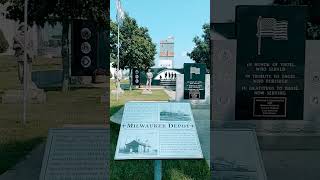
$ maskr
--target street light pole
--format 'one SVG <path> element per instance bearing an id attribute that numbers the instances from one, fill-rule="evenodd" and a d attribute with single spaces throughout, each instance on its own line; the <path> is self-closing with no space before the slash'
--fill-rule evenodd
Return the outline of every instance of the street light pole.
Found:
<path id="1" fill-rule="evenodd" d="M 27 119 L 27 108 L 28 90 L 28 81 L 29 77 L 27 77 L 28 75 L 28 69 L 27 64 L 28 66 L 27 57 L 27 46 L 28 42 L 27 38 L 28 22 L 28 0 L 25 0 L 24 3 L 24 58 L 23 75 L 23 86 L 24 84 L 23 91 L 23 125 L 26 125 Z"/>

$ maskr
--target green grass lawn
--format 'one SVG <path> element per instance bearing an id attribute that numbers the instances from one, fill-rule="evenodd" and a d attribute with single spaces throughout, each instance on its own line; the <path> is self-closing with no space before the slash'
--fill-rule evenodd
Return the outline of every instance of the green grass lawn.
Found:
<path id="1" fill-rule="evenodd" d="M 131 179 L 132 180 L 146 180 L 153 179 L 154 174 L 153 167 L 154 160 L 133 160 L 115 161 L 113 160 L 115 152 L 120 126 L 117 124 L 110 122 L 110 142 L 111 148 L 110 159 L 110 179 L 113 180 Z M 210 179 L 210 171 L 205 160 L 163 160 L 163 179 L 170 180 L 203 180 Z M 111 116 L 122 107 L 124 106 L 125 102 L 134 100 L 155 101 L 165 101 L 170 100 L 166 93 L 162 90 L 154 90 L 152 95 L 142 95 L 140 90 L 135 90 L 131 91 L 125 91 L 125 94 L 120 97 L 117 103 L 115 95 L 110 95 L 110 114 Z M 111 85 L 111 89 L 115 89 L 113 85 Z"/>
<path id="2" fill-rule="evenodd" d="M 31 150 L 37 145 L 44 142 L 49 128 L 53 128 L 62 127 L 66 124 L 104 124 L 106 119 L 107 105 L 100 103 L 100 96 L 104 94 L 106 88 L 79 88 L 77 89 L 73 89 L 66 93 L 59 91 L 46 91 L 47 101 L 45 104 L 29 104 L 27 114 L 28 123 L 25 127 L 21 124 L 23 109 L 22 104 L 0 104 L 0 174 L 12 167 L 25 156 L 25 154 Z M 17 76 L 17 64 L 13 56 L 0 56 L 0 97 L 7 89 L 15 89 L 20 87 Z M 41 70 L 56 69 L 60 68 L 59 60 L 55 60 L 45 58 L 41 60 L 36 60 L 34 69 Z"/>
<path id="3" fill-rule="evenodd" d="M 20 87 L 19 85 L 17 69 L 17 64 L 16 60 L 14 56 L 8 56 L 0 55 L 0 95 L 5 90 L 11 89 L 15 89 Z M 40 70 L 47 70 L 62 69 L 61 59 L 40 58 L 38 58 L 33 61 L 32 67 L 33 71 Z"/>

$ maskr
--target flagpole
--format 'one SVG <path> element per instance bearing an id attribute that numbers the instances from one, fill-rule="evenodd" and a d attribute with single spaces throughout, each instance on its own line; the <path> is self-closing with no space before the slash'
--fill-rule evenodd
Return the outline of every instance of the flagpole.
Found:
<path id="1" fill-rule="evenodd" d="M 119 79 L 120 71 L 120 22 L 122 25 L 122 21 L 124 17 L 124 14 L 122 9 L 120 0 L 116 0 L 117 12 L 118 31 L 117 40 L 117 51 L 118 49 L 117 56 L 117 87 L 116 91 L 117 101 L 119 100 L 120 86 L 120 80 L 122 79 Z"/>
<path id="2" fill-rule="evenodd" d="M 28 78 L 29 80 L 27 69 L 28 71 L 27 62 L 27 28 L 28 24 L 27 20 L 28 12 L 27 14 L 28 8 L 28 0 L 25 0 L 24 3 L 24 58 L 23 75 L 23 125 L 26 125 L 27 119 L 26 114 L 27 116 L 27 105 L 28 87 Z"/>
<path id="3" fill-rule="evenodd" d="M 120 45 L 119 40 L 120 42 L 119 37 L 120 28 L 119 25 L 119 21 L 118 24 L 118 29 L 117 42 L 118 40 L 117 44 L 118 42 L 117 48 L 118 52 L 117 50 L 117 88 L 116 86 L 117 90 L 116 89 L 117 102 L 119 99 L 120 82 L 118 81 L 119 77 L 119 49 L 120 51 L 119 47 Z"/>

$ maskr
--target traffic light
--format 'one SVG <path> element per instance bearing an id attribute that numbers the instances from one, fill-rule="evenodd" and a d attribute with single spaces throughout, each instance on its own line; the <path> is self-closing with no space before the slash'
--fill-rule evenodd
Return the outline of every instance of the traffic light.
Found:
<path id="1" fill-rule="evenodd" d="M 93 21 L 76 19 L 78 20 L 73 20 L 71 42 L 72 40 L 72 47 L 71 76 L 92 76 L 94 72 L 97 68 L 98 51 L 97 53 L 98 46 L 98 39 L 99 35 L 98 30 L 97 23 Z"/>

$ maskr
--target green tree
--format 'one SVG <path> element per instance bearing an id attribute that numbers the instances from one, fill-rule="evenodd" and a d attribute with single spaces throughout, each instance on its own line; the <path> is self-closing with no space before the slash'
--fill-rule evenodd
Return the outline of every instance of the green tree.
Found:
<path id="1" fill-rule="evenodd" d="M 107 0 L 104 1 L 100 0 L 79 0 L 75 1 L 65 0 L 28 0 L 28 24 L 31 25 L 35 24 L 43 27 L 47 23 L 54 25 L 58 22 L 62 24 L 62 34 L 61 38 L 62 44 L 62 48 L 61 53 L 63 57 L 64 90 L 68 89 L 69 79 L 69 56 L 70 52 L 68 44 L 69 38 L 69 26 L 72 19 L 79 19 L 79 18 L 92 20 L 97 22 L 100 26 L 107 30 L 109 22 L 109 11 L 108 13 L 109 1 Z M 9 19 L 15 20 L 19 22 L 24 22 L 24 0 L 0 0 L 0 4 L 7 4 L 6 13 L 7 11 L 6 17 Z"/>
<path id="2" fill-rule="evenodd" d="M 119 65 L 119 69 L 129 69 L 131 76 L 132 68 L 140 68 L 145 71 L 150 67 L 154 66 L 154 61 L 156 53 L 156 45 L 152 41 L 147 28 L 143 27 L 139 27 L 135 19 L 130 17 L 126 13 L 123 23 L 120 27 L 120 33 L 119 40 L 120 38 Z M 116 22 L 111 21 L 110 28 L 110 58 L 113 62 L 113 66 L 116 67 L 117 65 L 117 47 L 118 25 Z M 130 88 L 131 86 L 131 78 L 130 80 Z"/>
<path id="3" fill-rule="evenodd" d="M 7 51 L 9 46 L 8 42 L 5 37 L 1 29 L 0 30 L 0 53 L 3 53 Z"/>
<path id="4" fill-rule="evenodd" d="M 204 24 L 202 28 L 203 30 L 203 35 L 200 36 L 202 37 L 196 36 L 193 40 L 193 41 L 195 45 L 194 49 L 189 53 L 187 53 L 188 56 L 197 63 L 205 63 L 207 67 L 207 69 L 210 69 L 210 64 L 211 66 L 210 59 L 210 24 Z"/>

